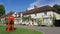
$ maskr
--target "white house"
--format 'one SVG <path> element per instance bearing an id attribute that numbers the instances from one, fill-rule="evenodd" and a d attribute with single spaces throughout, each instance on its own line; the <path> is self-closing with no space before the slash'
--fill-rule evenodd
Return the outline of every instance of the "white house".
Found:
<path id="1" fill-rule="evenodd" d="M 20 12 L 21 13 L 15 12 L 11 15 L 15 17 L 14 19 L 14 23 L 17 24 L 23 23 L 22 22 L 22 13 Z"/>
<path id="2" fill-rule="evenodd" d="M 34 6 L 34 9 L 30 10 L 26 10 L 26 13 L 25 11 L 24 16 L 29 16 L 30 14 L 31 18 L 33 18 L 34 25 L 37 25 L 38 24 L 37 19 L 40 19 L 41 21 L 41 25 L 48 25 L 46 24 L 51 25 L 53 25 L 53 19 L 52 19 L 54 16 L 55 14 L 56 20 L 59 20 L 60 19 L 60 15 L 57 11 L 57 10 L 52 7 L 51 7 L 47 5 L 48 6 L 42 6 L 44 7 L 37 8 L 37 6 Z M 32 19 L 30 22 L 32 23 Z M 31 25 L 32 25 L 32 24 L 31 23 Z"/>
<path id="3" fill-rule="evenodd" d="M 22 17 L 20 16 L 22 16 L 21 12 L 14 12 L 10 11 L 6 16 L 6 20 L 9 14 L 10 15 L 14 16 L 14 24 L 18 24 L 22 23 Z"/>
<path id="4" fill-rule="evenodd" d="M 33 7 L 35 8 L 31 10 L 27 10 L 24 12 L 11 12 L 12 16 L 16 17 L 15 18 L 14 23 L 16 24 L 20 24 L 20 23 L 24 24 L 25 22 L 25 24 L 36 25 L 40 24 L 41 25 L 53 25 L 53 17 L 56 17 L 56 20 L 59 20 L 60 19 L 60 15 L 55 8 L 52 7 L 47 5 L 48 6 L 39 7 L 39 8 L 36 6 Z M 30 16 L 30 18 L 25 20 L 24 22 L 22 18 L 24 17 L 27 17 Z"/>

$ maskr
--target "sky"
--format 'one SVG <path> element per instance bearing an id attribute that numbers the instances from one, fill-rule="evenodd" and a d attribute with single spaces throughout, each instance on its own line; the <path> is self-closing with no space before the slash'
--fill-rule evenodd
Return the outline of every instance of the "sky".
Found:
<path id="1" fill-rule="evenodd" d="M 45 6 L 45 5 L 54 6 L 52 5 L 56 4 L 60 5 L 60 0 L 0 0 L 0 4 L 3 4 L 6 10 L 5 9 L 6 13 L 9 13 L 11 11 L 15 12 L 13 11 L 18 12 L 22 12 L 26 10 L 26 9 L 30 10 L 34 8 L 34 4 L 35 5 L 38 7 Z"/>

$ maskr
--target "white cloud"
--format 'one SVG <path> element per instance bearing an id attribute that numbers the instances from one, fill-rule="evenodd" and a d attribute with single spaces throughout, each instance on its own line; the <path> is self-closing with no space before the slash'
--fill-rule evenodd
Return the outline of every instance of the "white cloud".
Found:
<path id="1" fill-rule="evenodd" d="M 37 5 L 39 7 L 46 5 L 54 6 L 52 5 L 57 4 L 59 4 L 60 6 L 60 0 L 38 0 L 35 2 L 31 3 L 29 7 L 27 9 L 29 10 L 34 8 L 34 5 Z"/>

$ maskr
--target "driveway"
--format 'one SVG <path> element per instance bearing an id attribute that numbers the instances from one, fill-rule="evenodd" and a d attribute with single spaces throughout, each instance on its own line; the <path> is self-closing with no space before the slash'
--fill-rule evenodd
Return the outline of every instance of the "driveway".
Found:
<path id="1" fill-rule="evenodd" d="M 28 29 L 32 29 L 37 31 L 42 32 L 45 34 L 60 34 L 60 27 L 47 27 L 35 26 L 27 26 L 19 25 L 15 25 L 15 27 L 19 27 Z"/>

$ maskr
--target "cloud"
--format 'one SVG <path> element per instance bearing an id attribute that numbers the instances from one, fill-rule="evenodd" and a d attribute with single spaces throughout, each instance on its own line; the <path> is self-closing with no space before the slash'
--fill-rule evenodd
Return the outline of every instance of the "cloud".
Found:
<path id="1" fill-rule="evenodd" d="M 53 6 L 55 4 L 59 4 L 60 6 L 60 0 L 38 0 L 34 2 L 30 4 L 30 5 L 27 9 L 29 10 L 34 8 L 34 4 L 35 5 L 39 7 L 47 5 Z"/>

